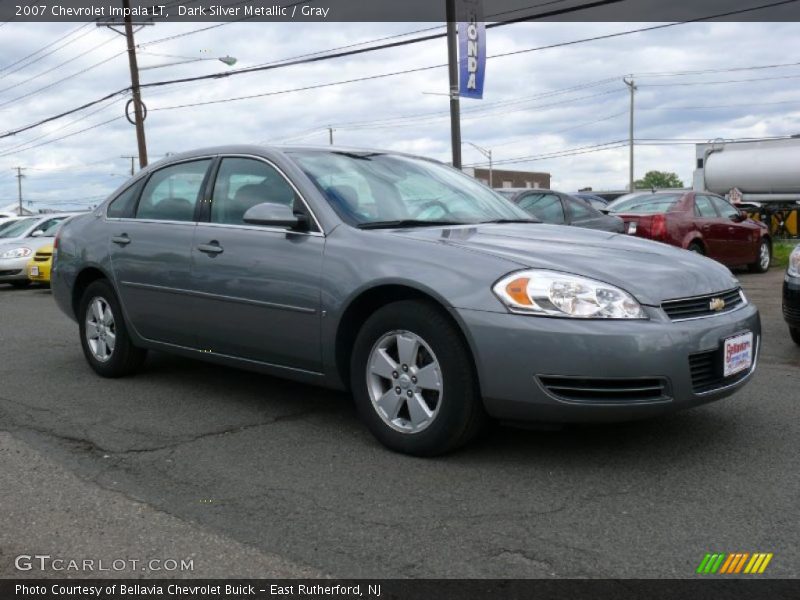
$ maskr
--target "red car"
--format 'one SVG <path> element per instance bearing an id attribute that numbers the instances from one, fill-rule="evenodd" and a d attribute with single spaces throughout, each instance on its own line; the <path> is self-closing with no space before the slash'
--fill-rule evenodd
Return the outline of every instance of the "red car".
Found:
<path id="1" fill-rule="evenodd" d="M 772 251 L 772 242 L 766 225 L 750 219 L 722 197 L 710 193 L 682 192 L 647 192 L 621 198 L 609 205 L 608 212 L 623 219 L 626 233 L 666 243 L 705 255 L 731 267 L 747 265 L 751 271 L 762 273 L 769 269 Z"/>

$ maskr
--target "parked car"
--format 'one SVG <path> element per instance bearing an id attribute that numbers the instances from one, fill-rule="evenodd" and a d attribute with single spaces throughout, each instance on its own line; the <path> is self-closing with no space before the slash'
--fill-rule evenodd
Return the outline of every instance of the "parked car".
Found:
<path id="1" fill-rule="evenodd" d="M 89 366 L 102 377 L 120 377 L 140 369 L 148 350 L 159 350 L 353 392 L 359 413 L 375 436 L 391 449 L 417 455 L 436 455 L 472 439 L 487 416 L 504 421 L 602 421 L 644 418 L 726 397 L 747 383 L 755 369 L 760 337 L 760 316 L 728 269 L 704 257 L 634 237 L 532 222 L 527 213 L 456 169 L 435 161 L 398 153 L 346 149 L 228 146 L 174 155 L 141 171 L 91 214 L 70 219 L 57 234 L 51 286 L 58 306 L 78 324 L 80 343 Z"/>
<path id="2" fill-rule="evenodd" d="M 790 255 L 789 263 L 784 281 L 783 290 L 783 311 L 784 317 L 789 327 L 791 337 L 796 344 L 800 345 L 800 245 L 797 245 Z"/>
<path id="3" fill-rule="evenodd" d="M 646 192 L 619 199 L 610 204 L 608 208 L 609 214 L 621 217 L 625 224 L 625 231 L 629 234 L 666 243 L 705 255 L 731 267 L 747 265 L 751 271 L 762 273 L 769 269 L 772 253 L 772 241 L 766 225 L 750 219 L 722 197 L 709 193 L 660 191 L 652 193 Z"/>
<path id="4" fill-rule="evenodd" d="M 32 282 L 49 285 L 52 264 L 53 248 L 53 244 L 48 244 L 39 248 L 34 255 L 29 261 L 26 268 L 28 279 Z"/>
<path id="5" fill-rule="evenodd" d="M 608 207 L 608 201 L 602 197 L 597 195 L 585 192 L 578 192 L 571 195 L 575 197 L 585 201 L 586 202 L 595 209 L 600 211 Z"/>
<path id="6" fill-rule="evenodd" d="M 8 283 L 15 287 L 20 288 L 28 286 L 31 282 L 28 276 L 27 265 L 32 256 L 43 246 L 51 244 L 56 231 L 63 221 L 75 213 L 60 213 L 45 216 L 25 217 L 13 220 L 10 225 L 0 231 L 0 283 Z"/>
<path id="7" fill-rule="evenodd" d="M 624 226 L 622 220 L 616 217 L 605 215 L 585 202 L 564 193 L 551 190 L 527 188 L 499 188 L 494 190 L 508 198 L 528 213 L 544 223 L 570 225 L 620 233 L 624 233 Z"/>

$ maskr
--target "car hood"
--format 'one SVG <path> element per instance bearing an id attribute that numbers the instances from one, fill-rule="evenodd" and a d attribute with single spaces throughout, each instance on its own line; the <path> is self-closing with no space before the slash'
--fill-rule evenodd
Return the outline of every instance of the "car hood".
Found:
<path id="1" fill-rule="evenodd" d="M 506 259 L 524 267 L 548 269 L 586 276 L 617 286 L 633 294 L 641 303 L 656 306 L 665 300 L 714 293 L 737 287 L 739 283 L 725 266 L 703 256 L 661 243 L 625 235 L 574 227 L 540 224 L 484 224 L 472 226 L 437 227 L 396 230 L 392 233 L 427 241 L 441 243 Z"/>

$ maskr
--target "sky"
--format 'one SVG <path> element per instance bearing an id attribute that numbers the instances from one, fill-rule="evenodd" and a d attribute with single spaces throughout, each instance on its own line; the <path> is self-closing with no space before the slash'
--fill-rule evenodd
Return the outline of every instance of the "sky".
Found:
<path id="1" fill-rule="evenodd" d="M 628 179 L 628 145 L 595 146 L 628 139 L 630 96 L 622 77 L 633 75 L 638 87 L 635 98 L 636 178 L 653 169 L 675 172 L 690 187 L 694 165 L 694 140 L 794 135 L 800 132 L 800 29 L 797 23 L 694 23 L 488 59 L 483 100 L 462 99 L 462 139 L 492 150 L 496 167 L 550 172 L 554 189 L 625 189 Z M 438 65 L 447 62 L 446 41 L 442 38 L 396 48 L 228 78 L 145 89 L 147 146 L 151 162 L 171 153 L 215 145 L 238 143 L 327 145 L 330 126 L 337 145 L 407 151 L 446 161 L 451 160 L 447 69 L 443 67 L 302 91 L 288 90 Z M 0 208 L 17 201 L 16 166 L 24 167 L 23 194 L 26 208 L 80 209 L 97 204 L 130 176 L 130 160 L 121 157 L 136 154 L 135 129 L 123 117 L 127 97 L 119 97 L 0 141 Z M 124 37 L 92 23 L 0 23 L 0 134 L 96 99 L 130 84 Z M 407 38 L 445 31 L 437 23 L 229 23 L 202 31 L 210 23 L 172 23 L 147 27 L 136 33 L 142 84 L 231 70 L 215 57 L 235 56 L 237 69 L 404 34 Z M 646 23 L 518 23 L 487 31 L 487 55 L 498 55 L 652 26 Z M 481 153 L 465 144 L 463 164 L 486 163 Z M 254 98 L 195 106 L 180 106 L 259 94 Z M 731 69 L 791 63 L 798 65 L 736 71 Z M 177 66 L 180 57 L 211 59 Z M 18 63 L 14 63 L 60 38 L 53 46 Z M 674 75 L 699 70 L 718 72 Z"/>

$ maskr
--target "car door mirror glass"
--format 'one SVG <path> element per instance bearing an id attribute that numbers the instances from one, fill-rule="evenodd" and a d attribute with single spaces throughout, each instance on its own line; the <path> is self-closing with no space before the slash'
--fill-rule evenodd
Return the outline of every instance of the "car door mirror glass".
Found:
<path id="1" fill-rule="evenodd" d="M 41 237 L 44 235 L 44 231 L 40 229 L 36 230 L 31 233 L 31 237 Z"/>
<path id="2" fill-rule="evenodd" d="M 297 227 L 301 220 L 293 211 L 291 207 L 285 204 L 281 204 L 270 202 L 264 202 L 251 207 L 244 213 L 243 220 L 246 224 L 255 225 L 293 228 Z"/>
<path id="3" fill-rule="evenodd" d="M 745 215 L 739 212 L 731 214 L 730 218 L 733 222 L 737 222 L 738 223 L 742 222 L 746 219 Z"/>

